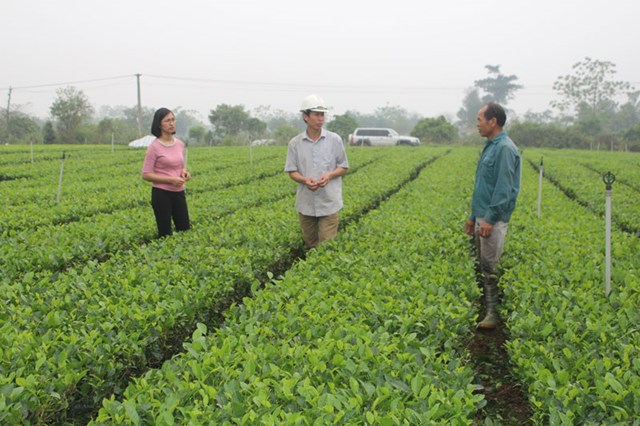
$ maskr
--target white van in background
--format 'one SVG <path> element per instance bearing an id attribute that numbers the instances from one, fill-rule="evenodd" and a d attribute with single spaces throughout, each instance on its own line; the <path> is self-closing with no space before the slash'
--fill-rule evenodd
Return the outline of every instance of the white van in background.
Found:
<path id="1" fill-rule="evenodd" d="M 351 133 L 348 139 L 350 145 L 381 146 L 398 146 L 402 145 L 409 146 L 420 146 L 420 141 L 417 137 L 399 135 L 395 130 L 388 128 L 357 128 L 352 135 Z"/>

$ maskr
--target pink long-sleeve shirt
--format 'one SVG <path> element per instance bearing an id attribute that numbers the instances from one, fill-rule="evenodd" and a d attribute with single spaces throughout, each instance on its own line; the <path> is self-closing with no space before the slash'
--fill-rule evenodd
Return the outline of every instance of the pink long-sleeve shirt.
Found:
<path id="1" fill-rule="evenodd" d="M 164 176 L 179 177 L 184 169 L 184 143 L 175 137 L 175 143 L 169 147 L 165 146 L 156 139 L 152 141 L 147 150 L 142 169 L 142 174 L 149 173 L 153 173 Z M 153 187 L 159 188 L 165 190 L 175 192 L 179 192 L 184 190 L 184 185 L 178 186 L 170 184 L 153 182 Z"/>

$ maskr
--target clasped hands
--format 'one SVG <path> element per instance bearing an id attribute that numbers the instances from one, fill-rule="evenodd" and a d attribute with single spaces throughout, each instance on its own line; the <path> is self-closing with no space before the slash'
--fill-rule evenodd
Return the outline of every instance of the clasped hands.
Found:
<path id="1" fill-rule="evenodd" d="M 320 178 L 316 179 L 309 177 L 305 178 L 305 184 L 309 190 L 314 191 L 318 189 L 327 185 L 331 178 L 331 176 L 329 172 L 323 174 Z"/>
<path id="2" fill-rule="evenodd" d="M 183 171 L 179 177 L 177 177 L 173 178 L 173 185 L 177 186 L 181 186 L 182 185 L 191 178 L 190 173 L 187 171 Z"/>

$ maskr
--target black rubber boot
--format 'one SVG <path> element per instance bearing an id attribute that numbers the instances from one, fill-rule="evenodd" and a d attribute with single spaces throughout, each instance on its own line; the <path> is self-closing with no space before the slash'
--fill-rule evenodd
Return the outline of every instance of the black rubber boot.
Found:
<path id="1" fill-rule="evenodd" d="M 496 309 L 498 301 L 498 294 L 497 279 L 493 276 L 485 276 L 484 281 L 484 295 L 486 311 L 485 317 L 478 325 L 479 328 L 486 329 L 495 329 L 499 323 Z"/>

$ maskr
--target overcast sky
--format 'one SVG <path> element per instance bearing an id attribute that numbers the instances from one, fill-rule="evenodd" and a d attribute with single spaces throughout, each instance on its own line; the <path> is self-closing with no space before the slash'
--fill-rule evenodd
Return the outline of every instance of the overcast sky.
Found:
<path id="1" fill-rule="evenodd" d="M 83 91 L 97 111 L 103 105 L 137 105 L 136 74 L 140 74 L 142 104 L 146 107 L 179 107 L 196 110 L 205 121 L 207 112 L 222 103 L 243 105 L 249 110 L 262 105 L 293 112 L 297 111 L 303 97 L 314 92 L 323 97 L 336 115 L 352 109 L 366 114 L 383 105 L 397 105 L 424 116 L 444 114 L 453 119 L 468 88 L 487 75 L 484 65 L 499 65 L 503 74 L 519 76 L 517 82 L 525 86 L 508 105 L 519 114 L 544 111 L 557 96 L 551 87 L 558 76 L 572 73 L 571 66 L 587 57 L 616 63 L 617 78 L 640 86 L 640 0 L 449 0 L 436 2 L 425 0 L 313 0 L 114 0 L 97 2 L 90 0 L 1 0 L 0 47 L 0 105 L 6 107 L 11 90 L 11 108 L 45 118 L 59 88 L 70 84 Z"/>

